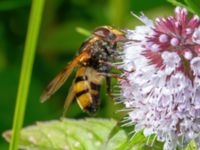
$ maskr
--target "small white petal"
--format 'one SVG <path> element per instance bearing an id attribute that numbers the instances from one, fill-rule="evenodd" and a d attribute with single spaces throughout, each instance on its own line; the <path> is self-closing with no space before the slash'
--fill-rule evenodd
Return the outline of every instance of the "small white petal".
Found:
<path id="1" fill-rule="evenodd" d="M 181 26 L 180 22 L 176 21 L 175 23 L 175 27 L 178 28 Z"/>
<path id="2" fill-rule="evenodd" d="M 170 40 L 170 44 L 173 46 L 177 46 L 179 44 L 179 40 L 177 38 L 173 38 Z"/>
<path id="3" fill-rule="evenodd" d="M 160 18 L 156 18 L 155 20 L 157 23 L 161 22 L 161 19 Z"/>
<path id="4" fill-rule="evenodd" d="M 194 75 L 198 75 L 196 76 L 200 75 L 200 57 L 196 57 L 194 58 L 190 61 L 191 70 L 192 69 L 194 73 Z"/>
<path id="5" fill-rule="evenodd" d="M 198 15 L 194 15 L 193 19 L 197 21 L 199 21 L 200 19 Z"/>
<path id="6" fill-rule="evenodd" d="M 148 26 L 153 27 L 153 21 L 151 20 L 142 13 L 141 12 L 141 16 L 140 17 L 143 22 Z"/>
<path id="7" fill-rule="evenodd" d="M 186 34 L 188 35 L 192 33 L 194 31 L 190 28 L 186 28 Z"/>
<path id="8" fill-rule="evenodd" d="M 200 44 L 200 27 L 199 27 L 197 28 L 196 28 L 192 36 L 192 39 L 194 43 Z"/>
<path id="9" fill-rule="evenodd" d="M 178 67 L 179 67 L 181 62 L 180 62 L 181 60 L 179 56 L 176 52 L 170 52 L 166 51 L 164 52 L 163 52 L 161 56 L 162 56 L 163 62 L 165 65 L 166 73 L 169 74 L 173 71 Z"/>
<path id="10" fill-rule="evenodd" d="M 160 48 L 158 44 L 154 44 L 149 48 L 153 51 L 151 52 L 157 52 L 161 49 Z"/>
<path id="11" fill-rule="evenodd" d="M 132 15 L 142 22 L 146 25 L 150 27 L 153 27 L 153 21 L 147 18 L 144 14 L 145 13 L 141 13 L 141 16 L 137 16 L 136 14 L 132 13 Z"/>
<path id="12" fill-rule="evenodd" d="M 141 42 L 146 40 L 145 37 L 146 36 L 149 34 L 152 34 L 153 31 L 150 27 L 146 26 L 138 26 L 134 29 L 136 30 L 128 30 L 127 35 L 128 38 L 134 40 L 135 40 L 139 41 L 137 40 L 141 41 Z"/>
<path id="13" fill-rule="evenodd" d="M 193 56 L 191 52 L 190 51 L 186 51 L 184 54 L 185 59 L 190 60 L 191 60 Z"/>
<path id="14" fill-rule="evenodd" d="M 186 16 L 188 13 L 187 9 L 185 8 L 183 8 L 182 11 Z"/>
<path id="15" fill-rule="evenodd" d="M 143 134 L 147 137 L 153 134 L 154 133 L 152 128 L 145 128 Z"/>
<path id="16" fill-rule="evenodd" d="M 153 44 L 153 42 L 146 42 L 145 45 L 147 49 L 151 49 L 151 47 Z"/>
<path id="17" fill-rule="evenodd" d="M 161 34 L 159 37 L 159 42 L 164 43 L 168 42 L 168 36 L 165 34 Z"/>
<path id="18" fill-rule="evenodd" d="M 177 6 L 175 9 L 175 13 L 177 14 L 180 13 L 181 9 L 181 7 Z"/>

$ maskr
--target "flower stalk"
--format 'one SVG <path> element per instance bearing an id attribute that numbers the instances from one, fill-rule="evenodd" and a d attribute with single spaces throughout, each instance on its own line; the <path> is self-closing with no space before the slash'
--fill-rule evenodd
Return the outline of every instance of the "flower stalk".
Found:
<path id="1" fill-rule="evenodd" d="M 27 34 L 24 51 L 22 65 L 18 90 L 16 102 L 15 111 L 14 115 L 12 133 L 11 142 L 9 148 L 9 150 L 18 150 L 19 139 L 20 135 L 20 130 L 23 124 L 24 118 L 25 109 L 27 100 L 30 82 L 33 65 L 35 53 L 39 31 L 42 16 L 43 8 L 45 0 L 33 0 L 32 3 L 29 21 L 28 29 Z"/>

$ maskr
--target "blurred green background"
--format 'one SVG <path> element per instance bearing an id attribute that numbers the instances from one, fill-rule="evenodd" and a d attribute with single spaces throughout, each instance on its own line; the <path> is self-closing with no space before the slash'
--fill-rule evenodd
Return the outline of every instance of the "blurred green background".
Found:
<path id="1" fill-rule="evenodd" d="M 111 25 L 119 29 L 128 28 L 133 28 L 141 23 L 129 13 L 132 11 L 137 14 L 142 11 L 150 18 L 154 18 L 157 16 L 163 16 L 173 14 L 173 7 L 164 0 L 94 0 L 46 0 L 39 41 L 32 75 L 31 84 L 26 111 L 24 123 L 24 126 L 33 124 L 37 121 L 43 121 L 47 120 L 58 119 L 61 117 L 63 110 L 63 104 L 74 74 L 72 74 L 64 86 L 47 102 L 43 104 L 39 103 L 39 98 L 43 90 L 49 82 L 74 56 L 77 50 L 81 44 L 87 37 L 77 32 L 77 27 L 83 28 L 91 32 L 95 27 L 103 25 Z M 17 90 L 24 44 L 27 28 L 28 19 L 30 10 L 31 0 L 0 0 L 0 135 L 4 131 L 12 127 L 12 119 L 13 117 Z M 101 92 L 101 108 L 95 117 L 119 118 L 122 116 L 116 113 L 116 108 L 121 106 L 114 105 L 112 100 L 107 96 L 105 94 L 105 85 Z M 70 107 L 67 116 L 74 118 L 81 118 L 89 115 L 82 112 L 75 101 Z M 0 149 L 8 149 L 8 145 L 2 137 L 0 137 Z"/>

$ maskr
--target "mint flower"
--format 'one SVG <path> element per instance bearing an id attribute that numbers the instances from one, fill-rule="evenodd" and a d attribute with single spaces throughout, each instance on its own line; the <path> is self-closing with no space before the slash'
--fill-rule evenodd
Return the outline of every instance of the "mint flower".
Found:
<path id="1" fill-rule="evenodd" d="M 199 135 L 200 133 L 200 20 L 198 16 L 188 17 L 188 11 L 184 8 L 177 7 L 175 10 L 175 16 L 171 16 L 164 18 L 157 18 L 154 22 L 150 20 L 145 16 L 137 17 L 145 24 L 142 26 L 138 26 L 133 30 L 127 30 L 127 38 L 131 40 L 124 45 L 123 63 L 122 67 L 127 70 L 131 70 L 135 67 L 135 72 L 125 72 L 124 75 L 128 81 L 121 81 L 121 95 L 126 108 L 129 110 L 129 119 L 135 126 L 135 133 L 143 129 L 144 135 L 148 137 L 153 134 L 157 134 L 157 140 L 164 142 L 164 150 L 174 150 L 178 146 L 183 147 L 193 139 L 196 140 L 197 144 L 200 143 Z"/>

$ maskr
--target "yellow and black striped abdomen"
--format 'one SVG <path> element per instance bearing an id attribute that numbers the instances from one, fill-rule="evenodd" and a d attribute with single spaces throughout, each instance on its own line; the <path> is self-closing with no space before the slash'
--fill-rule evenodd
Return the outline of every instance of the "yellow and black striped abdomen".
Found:
<path id="1" fill-rule="evenodd" d="M 96 71 L 94 69 L 87 67 L 79 67 L 76 74 L 76 78 L 74 84 L 74 88 L 75 96 L 80 107 L 85 111 L 89 113 L 94 113 L 96 112 L 98 108 L 100 103 L 99 95 L 101 84 L 100 86 L 101 82 L 100 77 L 96 75 Z"/>

